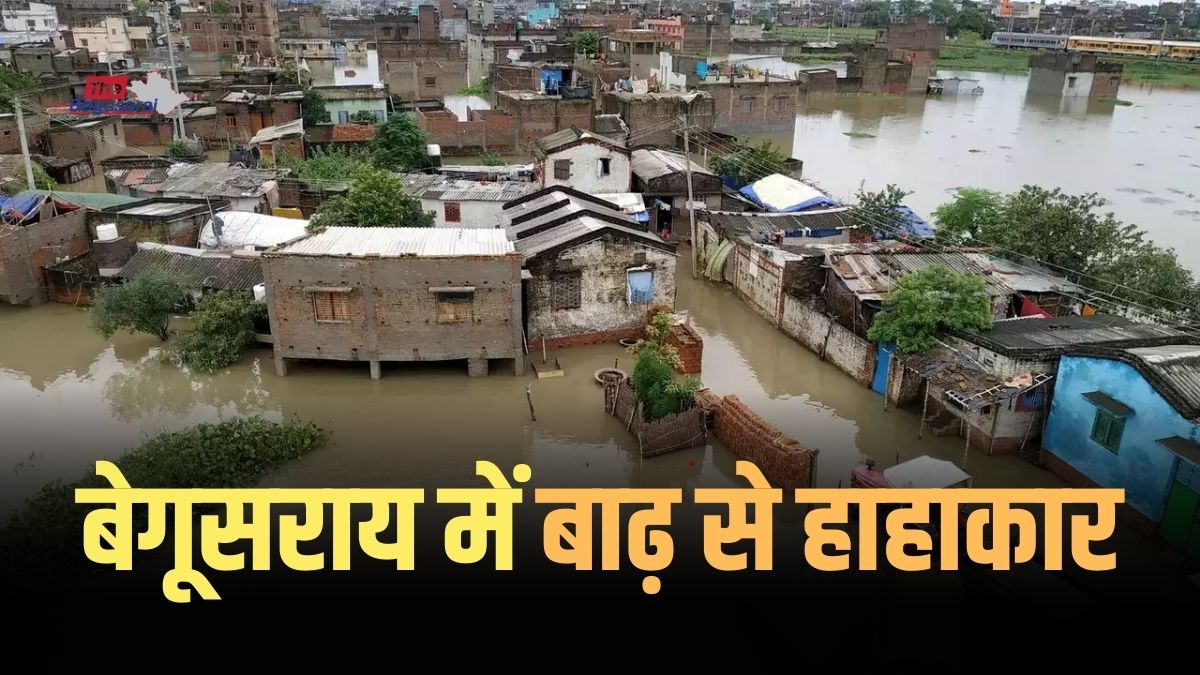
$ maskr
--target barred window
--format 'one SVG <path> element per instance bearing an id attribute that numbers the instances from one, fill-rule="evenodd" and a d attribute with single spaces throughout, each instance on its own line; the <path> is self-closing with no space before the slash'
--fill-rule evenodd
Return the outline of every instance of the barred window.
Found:
<path id="1" fill-rule="evenodd" d="M 474 292 L 438 292 L 436 296 L 437 304 L 437 323 L 448 323 L 469 322 L 473 320 L 473 310 Z"/>
<path id="2" fill-rule="evenodd" d="M 580 271 L 558 273 L 552 276 L 552 308 L 556 310 L 580 308 L 582 303 L 582 276 Z"/>
<path id="3" fill-rule="evenodd" d="M 555 160 L 554 165 L 554 178 L 560 180 L 570 180 L 571 160 Z"/>

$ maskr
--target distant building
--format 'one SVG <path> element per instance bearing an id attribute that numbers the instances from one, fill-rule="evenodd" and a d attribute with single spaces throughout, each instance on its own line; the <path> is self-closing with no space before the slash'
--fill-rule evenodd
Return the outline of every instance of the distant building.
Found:
<path id="1" fill-rule="evenodd" d="M 88 25 L 111 16 L 121 16 L 129 14 L 129 0 L 47 0 L 46 4 L 55 8 L 59 27 Z"/>
<path id="2" fill-rule="evenodd" d="M 573 127 L 539 139 L 533 149 L 542 187 L 562 185 L 592 194 L 609 192 L 618 193 L 629 191 L 631 183 L 630 153 L 623 143 Z"/>
<path id="3" fill-rule="evenodd" d="M 1080 97 L 1092 99 L 1109 98 L 1115 99 L 1119 92 L 1120 82 L 1123 75 L 1123 64 L 1104 61 L 1091 54 L 1067 53 L 1044 53 L 1029 57 L 1030 75 L 1027 88 L 1028 93 L 1064 97 Z"/>
<path id="4" fill-rule="evenodd" d="M 1159 346 L 1073 352 L 1065 355 L 1059 361 L 1056 386 L 1043 441 L 1043 463 L 1074 486 L 1125 489 L 1125 504 L 1120 510 L 1130 521 L 1155 534 L 1193 561 L 1200 561 L 1200 345 L 1175 344 Z"/>
<path id="5" fill-rule="evenodd" d="M 1 18 L 4 32 L 28 34 L 31 41 L 35 38 L 59 32 L 61 28 L 56 7 L 54 5 L 35 2 L 14 2 L 4 0 Z"/>
<path id="6" fill-rule="evenodd" d="M 115 16 L 106 18 L 94 25 L 88 26 L 73 26 L 70 31 L 70 38 L 73 46 L 85 49 L 100 62 L 109 62 L 127 58 L 138 52 L 144 52 L 153 45 L 153 29 L 149 26 L 132 25 L 124 16 Z"/>
<path id="7" fill-rule="evenodd" d="M 505 205 L 506 230 L 529 273 L 525 298 L 528 314 L 526 329 L 531 349 L 617 341 L 622 338 L 639 336 L 650 308 L 656 305 L 675 305 L 675 246 L 644 230 L 640 224 L 612 204 L 572 190 L 555 187 L 536 192 Z"/>
<path id="8" fill-rule="evenodd" d="M 544 94 L 533 91 L 494 91 L 495 108 L 513 116 L 516 128 L 516 143 L 519 148 L 531 148 L 537 140 L 554 133 L 572 128 L 586 131 L 591 129 L 594 112 L 594 101 L 589 94 L 586 98 Z"/>
<path id="9" fill-rule="evenodd" d="M 263 128 L 286 123 L 303 118 L 300 107 L 304 92 L 297 90 L 272 93 L 243 91 L 232 91 L 219 98 L 215 103 L 218 124 L 217 135 L 232 142 L 245 143 Z"/>
<path id="10" fill-rule="evenodd" d="M 226 55 L 249 55 L 272 56 L 279 54 L 279 32 L 277 0 L 239 0 L 223 3 L 210 1 L 183 7 L 180 20 L 183 31 L 193 52 Z"/>
<path id="11" fill-rule="evenodd" d="M 165 166 L 139 167 L 118 166 L 111 169 L 106 161 L 105 180 L 110 192 L 138 197 L 169 197 L 199 199 L 222 199 L 231 201 L 233 210 L 271 214 L 273 208 L 279 205 L 279 171 L 261 170 L 211 163 L 192 164 L 176 163 Z"/>
<path id="12" fill-rule="evenodd" d="M 382 361 L 466 360 L 469 375 L 486 375 L 491 359 L 514 359 L 516 375 L 524 372 L 521 259 L 502 230 L 435 228 L 330 228 L 263 253 L 263 263 L 277 374 L 286 376 L 290 360 L 321 359 L 368 362 L 372 378 L 380 378 Z"/>
<path id="13" fill-rule="evenodd" d="M 360 115 L 369 116 L 380 123 L 386 119 L 388 110 L 388 91 L 382 87 L 366 86 L 329 86 L 311 88 L 320 93 L 325 102 L 325 106 L 329 116 L 327 121 L 336 124 L 344 124 L 359 120 Z"/>
<path id="14" fill-rule="evenodd" d="M 248 147 L 259 154 L 259 166 L 265 168 L 275 168 L 280 157 L 291 157 L 302 160 L 305 156 L 305 133 L 302 119 L 297 119 L 283 124 L 265 127 L 257 132 L 249 141 Z"/>
<path id="15" fill-rule="evenodd" d="M 126 143 L 122 119 L 116 115 L 68 123 L 58 122 L 52 123 L 48 135 L 49 154 L 61 159 L 84 159 L 92 164 L 94 170 L 99 168 L 101 161 L 118 155 L 126 151 Z"/>
<path id="16" fill-rule="evenodd" d="M 619 115 L 629 129 L 629 137 L 636 139 L 635 145 L 656 145 L 668 148 L 680 147 L 681 139 L 677 132 L 681 118 L 700 130 L 712 131 L 717 118 L 716 101 L 711 93 L 693 90 L 688 92 L 678 91 L 638 94 L 627 92 L 603 92 L 603 105 L 606 113 Z"/>

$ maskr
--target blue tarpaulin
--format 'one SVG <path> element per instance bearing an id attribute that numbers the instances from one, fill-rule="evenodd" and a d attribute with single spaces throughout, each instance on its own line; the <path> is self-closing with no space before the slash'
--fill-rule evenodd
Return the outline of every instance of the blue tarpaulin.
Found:
<path id="1" fill-rule="evenodd" d="M 549 94 L 557 92 L 561 85 L 563 77 L 562 69 L 555 69 L 543 68 L 540 72 L 541 80 L 545 93 Z"/>
<path id="2" fill-rule="evenodd" d="M 0 198 L 0 212 L 5 223 L 19 223 L 27 219 L 40 208 L 45 199 L 42 195 L 23 196 Z"/>
<path id="3" fill-rule="evenodd" d="M 792 212 L 821 207 L 836 207 L 840 205 L 837 201 L 814 190 L 812 195 L 805 197 L 796 202 L 786 198 L 782 200 L 775 198 L 775 195 L 760 195 L 754 187 L 759 183 L 755 183 L 743 187 L 739 192 L 767 210 L 774 212 Z"/>
<path id="4" fill-rule="evenodd" d="M 897 206 L 897 212 L 903 216 L 896 233 L 880 232 L 876 235 L 876 239 L 886 239 L 909 238 L 927 239 L 935 237 L 935 228 L 906 206 Z"/>
<path id="5" fill-rule="evenodd" d="M 653 286 L 653 271 L 628 271 L 628 281 L 629 301 L 631 304 L 638 303 L 647 303 L 653 301 L 654 297 Z"/>
<path id="6" fill-rule="evenodd" d="M 696 62 L 696 72 L 697 76 L 701 79 L 706 79 L 708 71 L 709 63 L 702 61 Z"/>

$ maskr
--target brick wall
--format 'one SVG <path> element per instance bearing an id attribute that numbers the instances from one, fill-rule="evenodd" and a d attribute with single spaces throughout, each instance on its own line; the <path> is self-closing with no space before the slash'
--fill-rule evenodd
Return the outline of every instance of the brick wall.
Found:
<path id="1" fill-rule="evenodd" d="M 682 98 L 670 96 L 639 98 L 623 98 L 612 92 L 604 93 L 604 109 L 611 114 L 619 114 L 629 127 L 631 135 L 636 135 L 636 144 L 657 145 L 676 148 L 677 142 L 674 126 L 655 132 L 646 132 L 650 128 L 661 129 L 665 122 L 676 119 L 682 115 L 686 115 L 690 123 L 702 129 L 712 129 L 716 118 L 715 102 L 711 95 L 704 93 L 694 97 L 690 103 Z"/>
<path id="2" fill-rule="evenodd" d="M 160 121 L 139 121 L 125 120 L 123 125 L 126 145 L 135 146 L 168 145 L 172 138 L 172 123 L 166 120 Z M 189 124 L 186 129 L 189 134 L 196 133 L 193 126 Z M 205 137 L 203 133 L 198 135 Z"/>
<path id="3" fill-rule="evenodd" d="M 715 124 L 777 124 L 792 123 L 796 115 L 797 107 L 804 102 L 805 90 L 804 85 L 798 81 L 776 80 L 761 82 L 731 84 L 727 82 L 704 85 L 703 90 L 715 98 Z"/>
<path id="4" fill-rule="evenodd" d="M 263 256 L 264 275 L 268 288 L 268 301 L 276 358 L 402 361 L 518 357 L 521 353 L 520 329 L 520 258 L 516 254 L 496 257 L 389 259 L 288 256 Z M 350 287 L 350 317 L 343 323 L 316 323 L 311 294 L 303 289 L 311 287 Z M 431 288 L 474 286 L 471 322 L 441 323 L 437 317 L 437 295 Z"/>
<path id="5" fill-rule="evenodd" d="M 592 124 L 594 101 L 590 99 L 576 100 L 566 100 L 555 97 L 540 97 L 527 100 L 506 96 L 496 96 L 496 109 L 506 112 L 515 119 L 517 130 L 516 142 L 520 148 L 528 148 L 538 139 L 555 132 L 575 126 L 582 130 L 591 130 Z"/>
<path id="6" fill-rule="evenodd" d="M 702 367 L 703 341 L 697 332 L 686 324 L 677 324 L 672 327 L 667 343 L 676 349 L 679 355 L 681 364 L 679 371 L 685 374 L 700 374 Z"/>
<path id="7" fill-rule="evenodd" d="M 758 467 L 773 487 L 787 489 L 808 488 L 813 485 L 817 451 L 805 447 L 793 439 L 789 438 L 747 407 L 734 394 L 723 398 L 711 411 L 714 417 L 713 433 L 729 450 L 742 459 L 750 461 Z M 710 406 L 715 398 L 710 393 L 697 396 L 698 406 Z"/>
<path id="8" fill-rule="evenodd" d="M 418 125 L 426 131 L 429 141 L 440 145 L 444 154 L 468 155 L 483 152 L 510 152 L 514 150 L 517 135 L 515 118 L 503 111 L 491 110 L 472 111 L 470 120 L 461 121 L 452 113 L 445 111 L 417 111 Z"/>
<path id="9" fill-rule="evenodd" d="M 830 69 L 813 69 L 798 72 L 798 78 L 806 90 L 808 96 L 819 95 L 824 95 L 836 93 L 837 85 L 837 74 L 836 70 Z"/>
<path id="10" fill-rule="evenodd" d="M 441 99 L 448 95 L 453 95 L 467 84 L 467 63 L 465 58 L 440 58 L 409 57 L 382 60 L 382 78 L 391 94 L 405 100 L 411 100 L 415 97 L 420 100 L 430 100 Z"/>
<path id="11" fill-rule="evenodd" d="M 43 220 L 36 224 L 19 228 L 11 228 L 0 234 L 0 297 L 12 304 L 39 303 L 42 299 L 42 267 L 53 265 L 57 260 L 79 256 L 87 252 L 90 247 L 90 238 L 87 230 L 85 209 L 78 210 L 52 218 L 43 216 Z"/>
<path id="12" fill-rule="evenodd" d="M 781 330 L 862 384 L 869 385 L 872 381 L 876 357 L 876 347 L 835 322 L 808 302 L 785 294 L 783 312 L 780 326 Z"/>

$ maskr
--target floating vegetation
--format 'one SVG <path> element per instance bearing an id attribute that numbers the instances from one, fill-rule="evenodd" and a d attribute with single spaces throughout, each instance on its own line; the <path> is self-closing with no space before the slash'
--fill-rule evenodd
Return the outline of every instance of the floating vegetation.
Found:
<path id="1" fill-rule="evenodd" d="M 1130 101 L 1117 98 L 1109 97 L 1102 97 L 1098 99 L 1100 103 L 1104 103 L 1111 104 L 1119 106 L 1133 106 L 1134 104 Z"/>
<path id="2" fill-rule="evenodd" d="M 876 138 L 873 134 L 862 132 L 841 132 L 846 136 L 852 138 L 858 139 L 865 138 Z"/>

